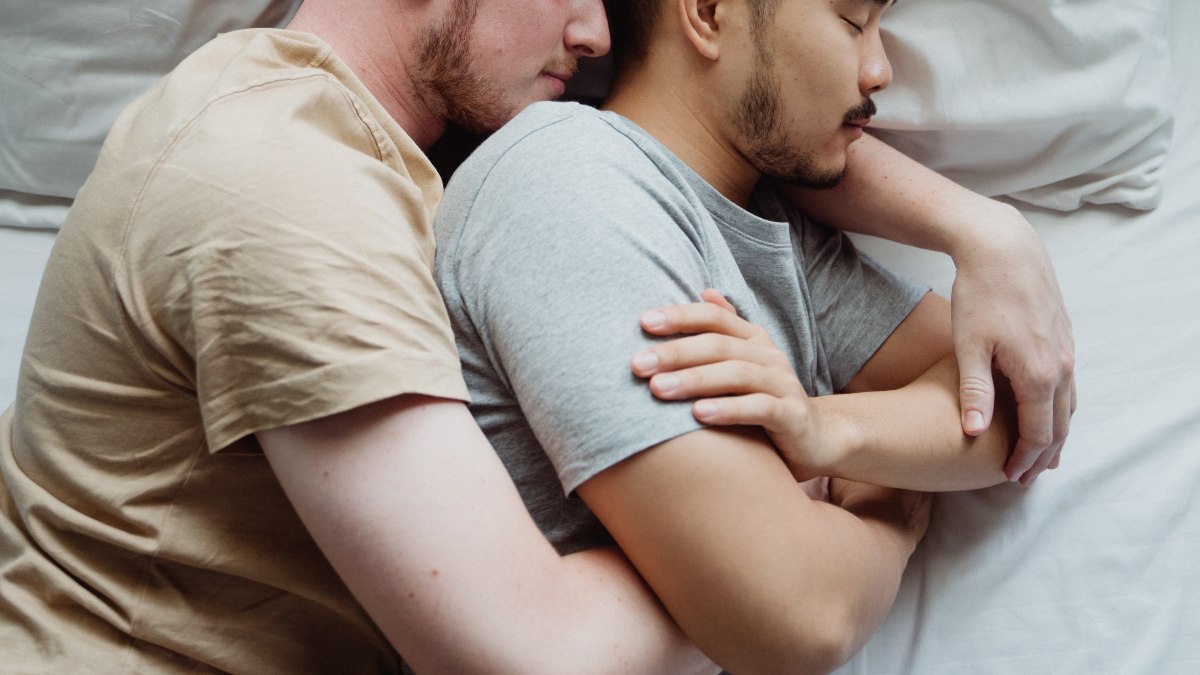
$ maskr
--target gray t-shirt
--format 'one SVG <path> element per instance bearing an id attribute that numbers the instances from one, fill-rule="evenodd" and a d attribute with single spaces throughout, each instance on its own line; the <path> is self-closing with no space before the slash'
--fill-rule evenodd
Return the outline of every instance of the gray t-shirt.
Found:
<path id="1" fill-rule="evenodd" d="M 724 292 L 743 317 L 766 328 L 790 358 L 809 394 L 828 395 L 845 386 L 927 291 L 893 276 L 856 251 L 842 233 L 808 222 L 764 181 L 753 197 L 754 215 L 726 199 L 653 138 L 622 116 L 571 103 L 539 103 L 530 107 L 481 146 L 453 176 L 437 216 L 437 279 L 447 304 L 472 398 L 471 410 L 509 470 L 538 525 L 562 553 L 609 543 L 608 534 L 572 490 L 594 475 L 647 448 L 703 427 L 693 418 L 689 402 L 659 402 L 629 369 L 631 355 L 658 340 L 640 330 L 639 314 L 656 306 L 692 302 L 709 286 Z"/>

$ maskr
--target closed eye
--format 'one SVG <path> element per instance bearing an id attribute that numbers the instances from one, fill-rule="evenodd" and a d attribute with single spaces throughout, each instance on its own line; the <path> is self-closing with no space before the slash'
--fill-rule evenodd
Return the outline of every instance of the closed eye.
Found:
<path id="1" fill-rule="evenodd" d="M 862 35 L 864 33 L 864 29 L 862 25 L 856 23 L 845 17 L 842 17 L 843 21 L 847 24 L 853 28 L 858 35 Z"/>

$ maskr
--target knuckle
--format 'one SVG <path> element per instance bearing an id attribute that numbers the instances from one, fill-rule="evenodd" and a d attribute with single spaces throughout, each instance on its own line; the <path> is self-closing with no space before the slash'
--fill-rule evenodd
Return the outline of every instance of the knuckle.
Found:
<path id="1" fill-rule="evenodd" d="M 981 398 L 993 395 L 993 383 L 983 378 L 974 376 L 966 376 L 961 379 L 959 389 L 961 395 Z"/>
<path id="2" fill-rule="evenodd" d="M 739 346 L 738 339 L 723 335 L 721 336 L 714 336 L 715 340 L 714 353 L 719 360 L 731 360 L 739 357 Z"/>
<path id="3" fill-rule="evenodd" d="M 1054 368 L 1044 366 L 1035 368 L 1027 372 L 1025 383 L 1026 388 L 1037 395 L 1044 395 L 1052 391 L 1059 379 Z"/>
<path id="4" fill-rule="evenodd" d="M 1058 364 L 1058 372 L 1060 379 L 1065 380 L 1070 378 L 1074 375 L 1075 369 L 1075 358 L 1073 354 L 1067 352 L 1060 360 Z"/>
<path id="5" fill-rule="evenodd" d="M 658 358 L 660 368 L 670 368 L 675 366 L 680 360 L 680 351 L 677 343 L 671 342 L 654 347 L 652 350 Z"/>
<path id="6" fill-rule="evenodd" d="M 804 405 L 796 405 L 790 412 L 790 416 L 796 425 L 801 427 L 809 425 L 810 413 L 808 406 Z M 779 403 L 782 412 L 787 413 L 789 409 L 781 399 Z"/>
<path id="7" fill-rule="evenodd" d="M 741 361 L 736 361 L 731 364 L 733 376 L 739 381 L 745 383 L 753 388 L 761 385 L 761 378 L 759 373 L 748 363 Z"/>
<path id="8" fill-rule="evenodd" d="M 1048 447 L 1054 442 L 1053 434 L 1048 430 L 1040 430 L 1024 435 L 1024 439 L 1029 447 L 1036 449 L 1043 449 Z"/>

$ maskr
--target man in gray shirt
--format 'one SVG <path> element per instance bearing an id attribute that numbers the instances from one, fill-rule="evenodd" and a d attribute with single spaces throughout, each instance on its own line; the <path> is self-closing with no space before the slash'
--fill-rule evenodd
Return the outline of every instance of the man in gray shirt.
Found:
<path id="1" fill-rule="evenodd" d="M 776 179 L 818 187 L 836 184 L 873 108 L 868 99 L 891 78 L 877 30 L 887 1 L 662 0 L 634 4 L 661 9 L 642 17 L 644 50 L 625 60 L 605 112 L 573 104 L 535 104 L 486 142 L 454 176 L 438 216 L 437 277 L 454 325 L 476 419 L 504 460 L 536 522 L 562 553 L 618 542 L 687 635 L 722 667 L 738 672 L 831 670 L 859 647 L 892 603 L 900 573 L 928 522 L 928 496 L 903 490 L 976 487 L 1005 481 L 1003 467 L 1014 440 L 1009 424 L 996 424 L 975 440 L 962 435 L 947 302 L 878 268 L 839 233 L 808 221 L 780 192 Z M 707 288 L 720 288 L 745 319 L 763 327 L 786 356 L 797 393 L 780 397 L 779 412 L 805 420 L 786 434 L 704 426 L 687 401 L 658 399 L 629 369 L 629 355 L 661 344 L 628 319 L 630 307 L 692 303 Z M 1011 403 L 998 404 L 997 419 L 1011 418 Z M 797 479 L 835 477 L 828 483 L 797 484 Z"/>

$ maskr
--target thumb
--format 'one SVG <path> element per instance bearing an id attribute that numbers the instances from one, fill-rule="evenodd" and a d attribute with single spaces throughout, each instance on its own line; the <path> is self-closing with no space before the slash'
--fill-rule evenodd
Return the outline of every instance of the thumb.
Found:
<path id="1" fill-rule="evenodd" d="M 961 422 L 964 433 L 970 436 L 978 436 L 985 432 L 992 422 L 995 394 L 992 367 L 992 356 L 990 350 L 974 348 L 961 349 L 958 357 L 960 377 L 959 391 Z"/>

